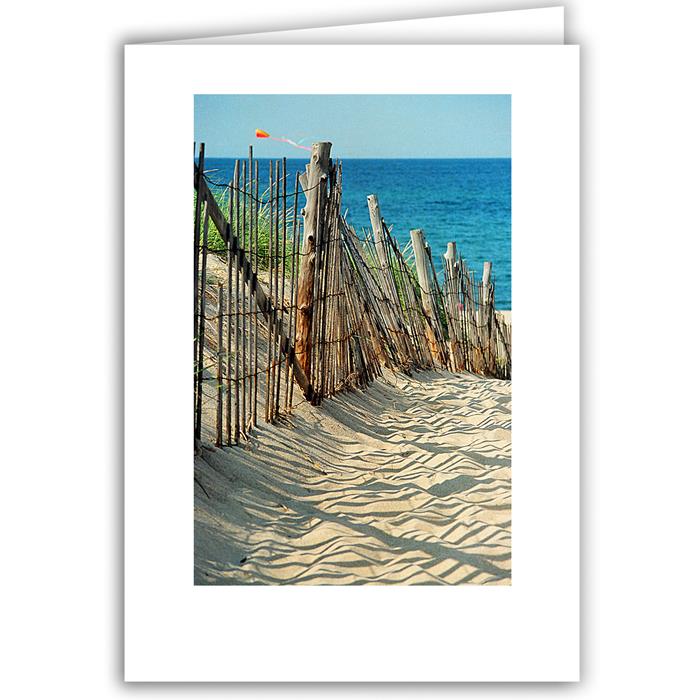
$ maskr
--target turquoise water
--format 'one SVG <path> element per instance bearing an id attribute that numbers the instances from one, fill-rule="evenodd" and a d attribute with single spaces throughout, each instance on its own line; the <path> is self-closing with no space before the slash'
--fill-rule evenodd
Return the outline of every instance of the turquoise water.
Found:
<path id="1" fill-rule="evenodd" d="M 438 274 L 442 267 L 442 256 L 449 241 L 455 241 L 459 251 L 472 269 L 481 270 L 484 260 L 493 262 L 496 307 L 502 309 L 511 309 L 511 160 L 504 159 L 343 159 L 343 210 L 348 209 L 348 219 L 357 229 L 370 227 L 366 198 L 368 194 L 376 194 L 379 199 L 382 215 L 403 247 L 410 239 L 409 232 L 411 228 L 422 228 L 431 247 Z M 213 181 L 229 180 L 233 170 L 233 159 L 206 158 L 205 168 Z M 295 170 L 303 171 L 306 159 L 287 159 L 289 177 L 288 192 L 293 191 Z M 260 180 L 267 183 L 267 161 L 261 161 L 260 166 L 266 174 Z"/>

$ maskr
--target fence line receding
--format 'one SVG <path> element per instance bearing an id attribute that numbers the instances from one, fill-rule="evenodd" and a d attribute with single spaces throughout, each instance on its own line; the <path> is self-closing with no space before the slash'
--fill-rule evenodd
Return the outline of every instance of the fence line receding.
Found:
<path id="1" fill-rule="evenodd" d="M 297 400 L 317 404 L 343 390 L 366 387 L 386 369 L 406 373 L 437 368 L 504 379 L 511 375 L 511 325 L 495 308 L 495 284 L 490 262 L 484 262 L 481 275 L 470 269 L 454 243 L 449 243 L 438 270 L 422 229 L 410 230 L 411 245 L 403 251 L 382 215 L 377 194 L 367 196 L 371 230 L 357 232 L 342 214 L 342 163 L 330 159 L 331 143 L 316 143 L 303 173 L 288 173 L 286 158 L 264 162 L 254 159 L 252 146 L 246 159 L 235 159 L 231 173 L 205 171 L 204 144 L 200 145 L 194 167 L 194 424 L 196 442 L 201 441 L 203 432 L 219 446 L 239 444 L 248 438 L 260 421 L 275 422 L 290 414 Z"/>

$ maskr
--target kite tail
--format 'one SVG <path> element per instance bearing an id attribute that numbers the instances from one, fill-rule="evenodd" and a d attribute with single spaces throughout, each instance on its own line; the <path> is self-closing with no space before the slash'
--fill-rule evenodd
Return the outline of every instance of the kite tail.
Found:
<path id="1" fill-rule="evenodd" d="M 269 137 L 270 139 L 290 144 L 294 147 L 305 150 L 310 152 L 312 150 L 310 147 L 302 145 L 291 140 L 292 139 L 285 138 L 273 137 Z"/>

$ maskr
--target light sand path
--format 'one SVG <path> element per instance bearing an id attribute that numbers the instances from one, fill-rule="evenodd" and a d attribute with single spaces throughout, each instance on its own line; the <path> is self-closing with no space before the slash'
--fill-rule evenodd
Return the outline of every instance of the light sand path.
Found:
<path id="1" fill-rule="evenodd" d="M 511 481 L 511 382 L 437 372 L 423 372 L 411 378 L 388 375 L 363 392 L 345 393 L 316 408 L 303 404 L 296 408 L 291 425 L 262 426 L 248 447 L 218 450 L 206 446 L 195 467 L 195 584 L 389 584 L 510 584 L 511 547 Z"/>

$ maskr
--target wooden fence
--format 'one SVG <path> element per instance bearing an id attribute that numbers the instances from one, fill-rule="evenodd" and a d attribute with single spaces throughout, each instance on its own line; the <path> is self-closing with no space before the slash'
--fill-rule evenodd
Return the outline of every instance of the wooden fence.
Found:
<path id="1" fill-rule="evenodd" d="M 358 233 L 342 214 L 342 163 L 330 160 L 330 143 L 317 143 L 304 173 L 288 174 L 286 158 L 261 165 L 250 148 L 248 160 L 236 160 L 231 177 L 205 172 L 203 143 L 194 166 L 194 422 L 196 443 L 207 438 L 219 445 L 240 444 L 262 420 L 273 423 L 291 412 L 296 400 L 316 403 L 346 389 L 367 387 L 385 368 L 406 373 L 434 368 L 508 379 L 511 371 L 511 328 L 494 308 L 495 291 L 490 262 L 486 262 L 479 280 L 451 242 L 442 259 L 441 280 L 422 229 L 410 231 L 412 251 L 404 254 L 382 216 L 377 195 L 367 196 L 371 231 Z"/>

